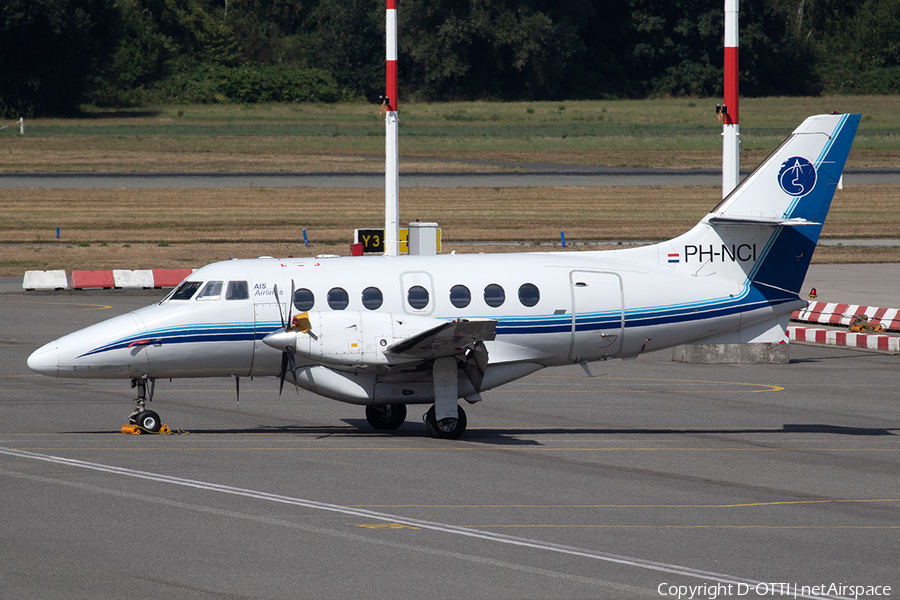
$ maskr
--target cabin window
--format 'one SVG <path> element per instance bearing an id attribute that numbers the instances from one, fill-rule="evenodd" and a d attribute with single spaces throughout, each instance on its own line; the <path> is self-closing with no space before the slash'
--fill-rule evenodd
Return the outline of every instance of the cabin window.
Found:
<path id="1" fill-rule="evenodd" d="M 302 288 L 295 291 L 293 297 L 293 304 L 296 310 L 300 312 L 308 311 L 312 309 L 315 303 L 315 298 L 313 293 L 308 289 Z"/>
<path id="2" fill-rule="evenodd" d="M 327 294 L 327 302 L 330 308 L 334 310 L 342 310 L 346 309 L 349 303 L 349 295 L 343 288 L 335 287 L 330 290 Z"/>
<path id="3" fill-rule="evenodd" d="M 505 293 L 502 287 L 497 284 L 490 284 L 484 288 L 484 300 L 487 305 L 494 308 L 501 306 L 505 300 Z"/>
<path id="4" fill-rule="evenodd" d="M 415 309 L 423 309 L 429 304 L 429 292 L 423 286 L 414 286 L 408 289 L 407 299 L 410 306 Z"/>
<path id="5" fill-rule="evenodd" d="M 364 307 L 370 310 L 376 310 L 382 306 L 383 302 L 383 295 L 380 289 L 376 287 L 366 287 L 362 293 L 362 303 Z"/>
<path id="6" fill-rule="evenodd" d="M 467 307 L 471 301 L 471 291 L 464 285 L 454 285 L 450 290 L 450 301 L 453 306 L 461 309 Z"/>
<path id="7" fill-rule="evenodd" d="M 521 304 L 527 307 L 533 307 L 540 301 L 540 293 L 537 287 L 533 284 L 529 283 L 525 283 L 520 286 L 518 292 L 518 297 Z"/>
<path id="8" fill-rule="evenodd" d="M 293 304 L 296 310 L 303 312 L 311 310 L 315 303 L 315 296 L 311 290 L 304 288 L 295 290 L 293 297 Z"/>
<path id="9" fill-rule="evenodd" d="M 245 300 L 249 298 L 249 287 L 247 281 L 229 281 L 226 292 L 226 300 Z"/>
<path id="10" fill-rule="evenodd" d="M 170 299 L 173 300 L 188 300 L 192 298 L 202 284 L 202 282 L 185 281 L 175 290 Z"/>

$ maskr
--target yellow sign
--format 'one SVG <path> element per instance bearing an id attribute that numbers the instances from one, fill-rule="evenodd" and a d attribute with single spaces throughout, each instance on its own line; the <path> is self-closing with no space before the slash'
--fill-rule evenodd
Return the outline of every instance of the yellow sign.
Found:
<path id="1" fill-rule="evenodd" d="M 384 254 L 384 228 L 376 229 L 355 229 L 355 235 L 356 243 L 363 243 L 363 254 L 375 253 L 380 254 Z M 401 228 L 399 231 L 399 253 L 408 253 L 408 228 Z"/>

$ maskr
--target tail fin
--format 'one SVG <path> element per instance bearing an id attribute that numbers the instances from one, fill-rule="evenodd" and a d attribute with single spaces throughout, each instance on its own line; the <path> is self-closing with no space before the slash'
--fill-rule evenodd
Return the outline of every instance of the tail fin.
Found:
<path id="1" fill-rule="evenodd" d="M 810 116 L 749 176 L 691 231 L 657 246 L 659 263 L 700 276 L 713 274 L 797 294 L 800 290 L 860 121 L 859 113 Z"/>

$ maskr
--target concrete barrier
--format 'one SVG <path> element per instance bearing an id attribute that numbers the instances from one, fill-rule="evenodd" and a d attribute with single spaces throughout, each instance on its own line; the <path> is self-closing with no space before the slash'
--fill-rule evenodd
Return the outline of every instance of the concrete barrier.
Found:
<path id="1" fill-rule="evenodd" d="M 870 324 L 881 323 L 887 330 L 900 331 L 900 310 L 893 308 L 883 308 L 849 304 L 838 303 L 810 302 L 808 307 L 801 311 L 795 311 L 791 317 L 791 321 L 832 325 L 840 325 L 849 326 L 853 317 L 859 314 L 865 314 L 869 319 Z"/>
<path id="2" fill-rule="evenodd" d="M 71 283 L 71 287 L 74 289 L 99 288 L 111 288 L 116 287 L 112 270 L 100 270 L 94 271 L 76 270 L 72 272 Z"/>
<path id="3" fill-rule="evenodd" d="M 882 334 L 866 334 L 816 328 L 810 328 L 791 326 L 787 328 L 791 341 L 841 346 L 900 353 L 900 337 Z"/>
<path id="4" fill-rule="evenodd" d="M 786 364 L 790 362 L 790 349 L 787 343 L 772 344 L 756 343 L 746 344 L 710 344 L 684 345 L 673 348 L 672 361 L 696 364 Z"/>
<path id="5" fill-rule="evenodd" d="M 28 290 L 66 289 L 68 284 L 65 270 L 51 270 L 49 271 L 26 271 L 23 280 L 23 289 Z"/>
<path id="6" fill-rule="evenodd" d="M 154 269 L 153 272 L 154 287 L 159 288 L 172 287 L 176 286 L 193 272 L 193 269 Z"/>
<path id="7" fill-rule="evenodd" d="M 23 278 L 23 290 L 67 289 L 70 285 L 72 289 L 102 288 L 106 289 L 119 288 L 131 289 L 170 288 L 177 286 L 196 269 L 181 269 L 114 270 L 73 270 L 69 280 L 65 270 L 37 271 L 27 271 Z"/>
<path id="8" fill-rule="evenodd" d="M 150 289 L 154 288 L 154 278 L 152 270 L 113 270 L 114 287 L 119 288 L 145 288 Z"/>

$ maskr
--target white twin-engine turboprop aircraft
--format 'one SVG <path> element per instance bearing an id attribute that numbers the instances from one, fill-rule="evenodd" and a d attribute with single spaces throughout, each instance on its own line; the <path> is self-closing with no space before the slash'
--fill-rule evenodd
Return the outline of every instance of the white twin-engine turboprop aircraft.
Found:
<path id="1" fill-rule="evenodd" d="M 860 115 L 834 114 L 809 117 L 750 176 L 690 231 L 671 240 L 646 247 L 605 251 L 510 254 L 232 260 L 199 268 L 161 302 L 86 328 L 44 345 L 29 357 L 28 366 L 37 373 L 57 377 L 130 379 L 139 396 L 131 421 L 150 431 L 160 428 L 159 415 L 144 408 L 152 396 L 156 378 L 276 376 L 312 392 L 347 403 L 365 405 L 368 422 L 377 429 L 397 429 L 406 417 L 406 404 L 432 404 L 424 419 L 432 437 L 459 438 L 467 424 L 457 399 L 478 402 L 481 393 L 546 367 L 628 357 L 691 342 L 715 343 L 781 342 L 792 311 L 806 305 L 798 296 L 859 123 Z"/>

